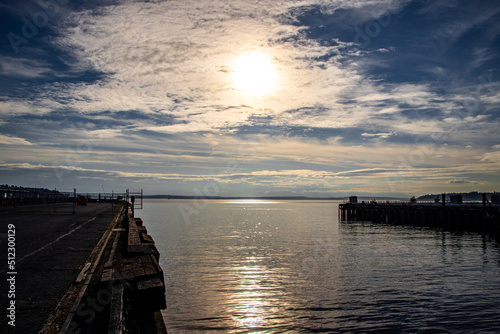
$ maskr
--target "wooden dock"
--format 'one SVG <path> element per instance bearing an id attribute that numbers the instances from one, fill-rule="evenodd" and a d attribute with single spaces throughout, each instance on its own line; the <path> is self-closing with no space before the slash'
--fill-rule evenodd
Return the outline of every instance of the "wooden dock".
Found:
<path id="1" fill-rule="evenodd" d="M 167 330 L 161 315 L 161 310 L 166 308 L 164 275 L 159 263 L 160 256 L 153 239 L 148 233 L 141 219 L 133 216 L 130 203 L 125 203 L 121 213 L 113 224 L 110 232 L 96 262 L 93 274 L 87 277 L 87 287 L 81 290 L 79 297 L 75 303 L 62 328 L 61 333 L 109 333 L 114 334 L 131 333 L 166 334 Z"/>
<path id="2" fill-rule="evenodd" d="M 496 234 L 494 235 L 500 235 L 500 213 L 498 205 L 492 205 L 488 203 L 471 204 L 429 203 L 374 203 L 349 203 L 339 204 L 339 222 L 352 222 L 367 221 L 375 223 L 380 223 L 396 225 L 412 225 L 439 228 L 446 230 L 456 230 L 471 231 Z"/>

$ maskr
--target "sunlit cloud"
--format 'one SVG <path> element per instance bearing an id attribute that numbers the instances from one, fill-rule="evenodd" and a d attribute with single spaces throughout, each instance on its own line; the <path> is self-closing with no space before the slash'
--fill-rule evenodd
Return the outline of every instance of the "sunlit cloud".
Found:
<path id="1" fill-rule="evenodd" d="M 21 182 L 28 171 L 36 182 L 55 182 L 71 190 L 81 177 L 89 187 L 102 181 L 142 183 L 154 192 L 176 191 L 187 195 L 211 181 L 220 186 L 221 194 L 286 192 L 300 194 L 346 193 L 350 191 L 399 194 L 452 190 L 471 185 L 483 190 L 499 176 L 498 138 L 499 112 L 498 54 L 493 44 L 500 32 L 494 21 L 500 6 L 482 4 L 473 8 L 465 1 L 426 3 L 378 0 L 338 1 L 176 1 L 124 1 L 109 5 L 86 3 L 77 8 L 69 4 L 50 25 L 46 38 L 34 38 L 19 47 L 19 55 L 2 51 L 0 75 L 4 81 L 0 98 L 0 167 Z"/>
<path id="2" fill-rule="evenodd" d="M 29 146 L 33 144 L 23 138 L 15 137 L 0 135 L 0 144 L 5 145 L 25 145 Z"/>

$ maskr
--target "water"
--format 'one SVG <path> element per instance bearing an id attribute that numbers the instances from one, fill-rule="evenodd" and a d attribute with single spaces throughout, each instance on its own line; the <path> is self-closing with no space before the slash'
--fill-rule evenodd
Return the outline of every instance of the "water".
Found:
<path id="1" fill-rule="evenodd" d="M 500 242 L 472 233 L 445 233 L 435 230 L 411 227 L 377 225 L 369 223 L 338 223 L 338 201 L 204 201 L 146 200 L 144 210 L 137 212 L 153 237 L 161 254 L 160 264 L 165 273 L 168 310 L 163 313 L 169 334 L 184 333 L 286 333 L 389 332 L 491 333 L 500 332 Z"/>

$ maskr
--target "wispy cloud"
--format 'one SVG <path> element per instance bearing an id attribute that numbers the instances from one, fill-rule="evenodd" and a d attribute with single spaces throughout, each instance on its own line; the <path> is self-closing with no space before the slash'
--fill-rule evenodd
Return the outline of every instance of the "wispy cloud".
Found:
<path id="1" fill-rule="evenodd" d="M 500 172 L 497 144 L 499 120 L 498 52 L 494 45 L 500 30 L 493 22 L 500 12 L 500 6 L 489 3 L 475 5 L 464 1 L 432 2 L 370 0 L 344 1 L 303 0 L 295 1 L 127 1 L 64 7 L 65 16 L 51 22 L 44 38 L 32 38 L 21 55 L 7 54 L 0 59 L 0 75 L 5 81 L 0 99 L 0 157 L 5 175 L 43 175 L 45 179 L 72 188 L 79 178 L 98 184 L 99 180 L 144 183 L 159 193 L 164 186 L 186 194 L 210 181 L 221 185 L 227 194 L 251 189 L 263 193 L 293 189 L 294 193 L 343 192 L 350 191 L 403 193 L 451 189 L 467 185 L 486 187 Z M 269 56 L 279 79 L 272 93 L 257 97 L 237 90 L 234 75 L 238 56 L 257 51 Z M 371 40 L 363 46 L 355 35 L 361 31 Z"/>
<path id="2" fill-rule="evenodd" d="M 46 62 L 38 60 L 24 58 L 10 57 L 4 57 L 0 59 L 0 75 L 5 76 L 19 78 L 41 78 L 53 72 L 50 66 Z"/>
<path id="3" fill-rule="evenodd" d="M 0 135 L 0 144 L 3 145 L 28 145 L 28 146 L 32 145 L 32 144 L 23 138 Z"/>

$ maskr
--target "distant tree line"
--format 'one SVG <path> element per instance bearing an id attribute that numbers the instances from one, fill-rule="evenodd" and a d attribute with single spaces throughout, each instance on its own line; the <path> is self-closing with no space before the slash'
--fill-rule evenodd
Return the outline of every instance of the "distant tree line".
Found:
<path id="1" fill-rule="evenodd" d="M 67 196 L 56 190 L 52 190 L 44 188 L 26 187 L 11 185 L 11 186 L 5 184 L 0 186 L 0 198 L 2 206 L 14 205 L 46 203 L 67 198 Z"/>
<path id="2" fill-rule="evenodd" d="M 463 199 L 463 201 L 468 202 L 481 202 L 482 200 L 482 195 L 483 193 L 475 191 L 471 191 L 473 192 L 463 193 L 447 193 L 445 194 L 447 202 L 449 200 L 451 196 L 461 195 Z M 437 197 L 440 201 L 441 199 L 442 194 L 426 194 L 428 195 L 424 195 L 417 198 L 418 201 L 434 201 Z M 495 191 L 496 192 L 487 192 L 486 195 L 489 201 L 490 199 L 491 201 L 491 195 L 498 195 L 499 193 Z"/>

